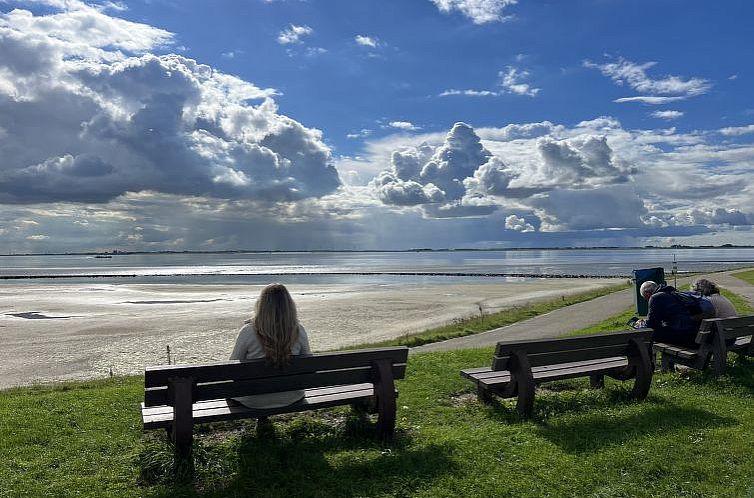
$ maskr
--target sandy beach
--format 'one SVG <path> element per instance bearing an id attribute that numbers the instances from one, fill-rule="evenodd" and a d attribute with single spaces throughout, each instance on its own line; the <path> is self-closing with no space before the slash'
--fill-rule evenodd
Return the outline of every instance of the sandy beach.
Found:
<path id="1" fill-rule="evenodd" d="M 228 358 L 240 324 L 248 317 L 261 285 L 234 285 L 98 284 L 0 285 L 0 388 L 58 380 L 83 379 L 107 376 L 111 369 L 115 375 L 141 373 L 145 365 L 167 363 L 166 347 L 170 346 L 172 359 L 180 363 L 220 361 Z M 479 312 L 479 304 L 487 312 L 618 283 L 624 279 L 508 279 L 507 281 L 416 285 L 289 285 L 297 304 L 301 322 L 307 329 L 313 348 L 319 351 L 397 337 Z"/>

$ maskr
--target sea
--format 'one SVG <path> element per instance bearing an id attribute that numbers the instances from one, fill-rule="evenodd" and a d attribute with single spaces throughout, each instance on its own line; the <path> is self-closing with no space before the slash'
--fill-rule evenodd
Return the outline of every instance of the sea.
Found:
<path id="1" fill-rule="evenodd" d="M 245 252 L 221 253 L 160 253 L 85 255 L 0 255 L 0 285 L 71 283 L 86 283 L 95 281 L 103 283 L 220 284 L 262 284 L 271 282 L 321 284 L 394 284 L 475 282 L 493 278 L 498 279 L 630 277 L 636 269 L 662 267 L 667 275 L 708 272 L 754 266 L 754 248 L 706 248 L 642 249 L 615 249 L 479 250 L 380 252 Z"/>

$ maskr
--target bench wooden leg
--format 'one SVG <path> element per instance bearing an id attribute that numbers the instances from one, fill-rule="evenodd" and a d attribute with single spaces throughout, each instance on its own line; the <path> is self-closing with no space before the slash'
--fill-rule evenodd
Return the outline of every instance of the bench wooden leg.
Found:
<path id="1" fill-rule="evenodd" d="M 663 373 L 675 371 L 675 363 L 664 353 L 662 353 L 661 358 L 661 370 Z"/>
<path id="2" fill-rule="evenodd" d="M 394 434 L 396 418 L 396 404 L 395 389 L 390 360 L 380 360 L 375 363 L 378 378 L 375 384 L 375 391 L 377 402 L 378 421 L 377 422 L 377 433 L 380 438 L 385 439 L 390 439 Z"/>
<path id="3" fill-rule="evenodd" d="M 510 365 L 512 380 L 515 384 L 517 393 L 517 412 L 524 418 L 530 418 L 533 412 L 535 392 L 535 384 L 529 360 L 525 353 L 518 351 L 514 351 L 511 356 Z"/>
<path id="4" fill-rule="evenodd" d="M 187 378 L 179 378 L 175 379 L 171 379 L 171 386 L 173 399 L 174 417 L 172 425 L 172 429 L 171 438 L 175 446 L 175 455 L 176 461 L 190 461 L 192 456 L 193 430 L 192 395 L 193 383 L 193 379 Z"/>
<path id="5" fill-rule="evenodd" d="M 714 375 L 717 376 L 721 375 L 725 372 L 726 366 L 727 356 L 727 352 L 723 352 L 715 351 L 712 356 L 712 370 Z"/>
<path id="6" fill-rule="evenodd" d="M 594 374 L 590 375 L 590 384 L 591 388 L 598 389 L 604 388 L 604 375 L 602 374 Z"/>
<path id="7" fill-rule="evenodd" d="M 489 404 L 493 401 L 493 397 L 489 390 L 480 384 L 477 384 L 477 396 L 480 402 L 485 404 Z"/>
<path id="8" fill-rule="evenodd" d="M 535 390 L 535 385 L 533 381 L 528 382 L 524 381 L 518 385 L 517 411 L 523 418 L 530 418 L 533 413 Z"/>
<path id="9" fill-rule="evenodd" d="M 632 395 L 635 399 L 642 400 L 646 398 L 650 389 L 654 369 L 653 360 L 650 356 L 648 349 L 635 339 L 631 339 L 630 349 L 629 364 L 633 370 L 636 377 L 632 391 Z"/>

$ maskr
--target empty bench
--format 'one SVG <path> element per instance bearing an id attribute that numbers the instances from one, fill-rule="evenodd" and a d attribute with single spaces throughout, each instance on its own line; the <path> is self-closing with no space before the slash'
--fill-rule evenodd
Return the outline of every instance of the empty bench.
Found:
<path id="1" fill-rule="evenodd" d="M 731 318 L 716 318 L 702 320 L 699 331 L 695 338 L 695 346 L 690 347 L 680 346 L 659 342 L 654 343 L 653 349 L 656 353 L 660 353 L 662 371 L 671 371 L 677 363 L 694 369 L 705 370 L 711 363 L 714 375 L 721 375 L 725 371 L 728 352 L 736 352 L 742 355 L 754 356 L 754 347 L 751 336 L 754 332 L 754 316 Z"/>
<path id="2" fill-rule="evenodd" d="M 292 358 L 290 364 L 283 369 L 272 368 L 265 360 L 231 361 L 201 365 L 172 365 L 149 367 L 145 368 L 145 397 L 142 406 L 143 430 L 166 429 L 175 444 L 176 457 L 180 459 L 190 457 L 193 437 L 193 425 L 246 418 L 256 418 L 285 413 L 299 412 L 342 405 L 351 405 L 360 409 L 367 407 L 378 415 L 376 428 L 379 436 L 388 438 L 394 435 L 397 393 L 393 379 L 402 379 L 405 374 L 408 350 L 405 346 L 318 354 Z M 304 389 L 305 395 L 300 401 L 280 408 L 264 409 L 251 409 L 228 398 Z"/>
<path id="3" fill-rule="evenodd" d="M 644 399 L 647 395 L 651 384 L 653 366 L 649 352 L 651 347 L 651 328 L 629 331 L 576 337 L 522 341 L 505 341 L 497 343 L 491 367 L 474 368 L 461 371 L 461 375 L 476 383 L 479 399 L 488 404 L 494 395 L 506 398 L 517 397 L 517 410 L 522 417 L 530 417 L 533 410 L 535 387 L 545 382 L 589 376 L 593 387 L 603 387 L 605 375 L 621 380 L 635 379 L 632 394 L 636 399 Z"/>

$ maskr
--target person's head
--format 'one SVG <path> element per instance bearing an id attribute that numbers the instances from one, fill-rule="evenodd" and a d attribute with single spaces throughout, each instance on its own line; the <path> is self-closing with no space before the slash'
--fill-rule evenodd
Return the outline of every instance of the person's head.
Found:
<path id="1" fill-rule="evenodd" d="M 266 358 L 276 367 L 284 367 L 289 361 L 292 347 L 298 337 L 298 323 L 295 303 L 284 285 L 280 284 L 270 284 L 263 289 L 255 304 L 255 315 L 253 321 L 255 329 L 264 350 Z"/>
<path id="2" fill-rule="evenodd" d="M 640 294 L 647 300 L 656 292 L 659 287 L 658 284 L 653 281 L 646 281 L 641 284 L 640 289 Z"/>
<path id="3" fill-rule="evenodd" d="M 715 283 L 707 279 L 701 278 L 694 281 L 691 285 L 691 290 L 700 294 L 704 296 L 708 296 L 714 294 L 719 294 L 720 292 L 718 288 Z"/>

